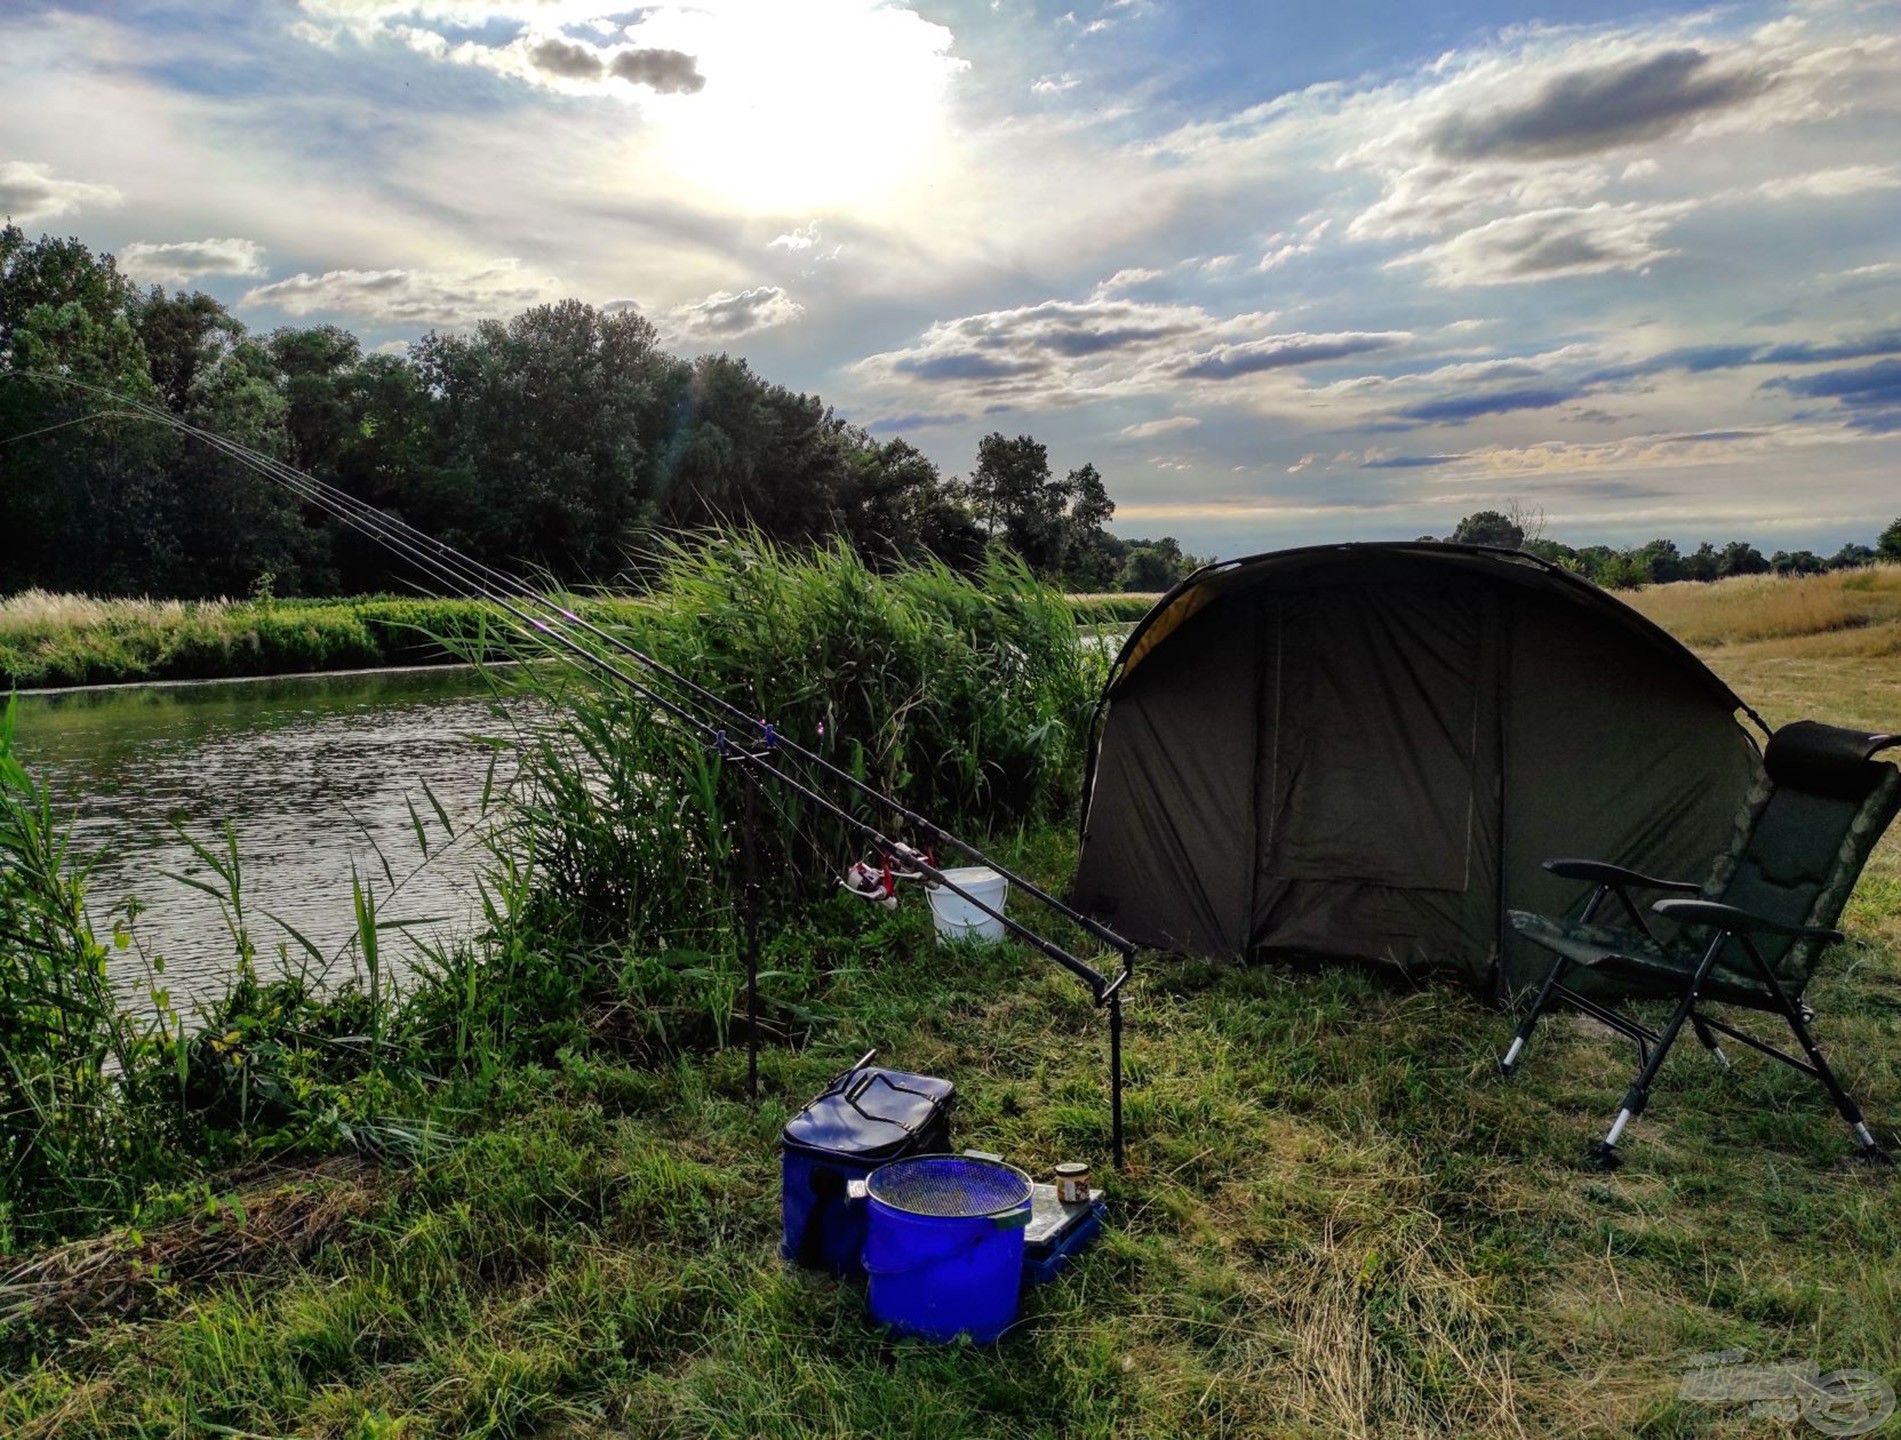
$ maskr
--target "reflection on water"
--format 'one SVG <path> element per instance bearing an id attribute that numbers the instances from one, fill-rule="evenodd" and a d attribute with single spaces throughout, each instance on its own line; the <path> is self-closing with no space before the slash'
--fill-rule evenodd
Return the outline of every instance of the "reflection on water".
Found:
<path id="1" fill-rule="evenodd" d="M 213 899 L 166 876 L 167 871 L 215 879 L 170 827 L 174 817 L 194 836 L 221 849 L 224 821 L 235 829 L 261 970 L 276 968 L 283 933 L 264 913 L 279 915 L 327 954 L 344 950 L 352 932 L 351 869 L 373 882 L 388 918 L 429 918 L 423 934 L 470 927 L 475 901 L 473 879 L 485 856 L 473 837 L 442 850 L 443 829 L 424 792 L 427 785 L 459 831 L 480 816 L 486 786 L 501 796 L 510 775 L 509 758 L 478 738 L 511 733 L 480 675 L 464 670 L 425 670 L 213 683 L 122 687 L 20 697 L 16 736 L 18 752 L 73 822 L 74 850 L 93 862 L 89 887 L 95 923 L 103 932 L 110 908 L 132 895 L 145 906 L 136 929 L 145 946 L 167 960 L 166 980 L 181 1007 L 221 993 L 233 954 Z M 143 984 L 143 965 L 128 952 L 115 978 L 128 989 Z M 428 830 L 432 860 L 413 876 L 420 858 L 410 803 Z M 410 945 L 389 931 L 382 948 L 398 962 Z M 402 886 L 390 899 L 384 862 Z"/>

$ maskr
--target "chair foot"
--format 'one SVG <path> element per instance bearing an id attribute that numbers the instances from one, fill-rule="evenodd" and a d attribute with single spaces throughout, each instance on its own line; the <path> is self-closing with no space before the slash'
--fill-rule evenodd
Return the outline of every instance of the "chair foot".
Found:
<path id="1" fill-rule="evenodd" d="M 1523 1036 L 1515 1036 L 1504 1055 L 1497 1062 L 1498 1073 L 1502 1079 L 1509 1080 L 1513 1077 L 1519 1057 L 1524 1048 L 1525 1041 Z"/>
<path id="2" fill-rule="evenodd" d="M 1589 1168 L 1608 1173 L 1616 1171 L 1622 1165 L 1622 1157 L 1616 1146 L 1607 1141 L 1598 1141 L 1587 1147 L 1585 1162 Z"/>
<path id="3" fill-rule="evenodd" d="M 1871 1169 L 1892 1169 L 1895 1164 L 1893 1156 L 1876 1142 L 1857 1147 L 1852 1159 L 1855 1165 Z"/>
<path id="4" fill-rule="evenodd" d="M 1721 1047 L 1712 1045 L 1709 1050 L 1714 1060 L 1723 1071 L 1729 1071 L 1733 1070 L 1733 1064 Z"/>

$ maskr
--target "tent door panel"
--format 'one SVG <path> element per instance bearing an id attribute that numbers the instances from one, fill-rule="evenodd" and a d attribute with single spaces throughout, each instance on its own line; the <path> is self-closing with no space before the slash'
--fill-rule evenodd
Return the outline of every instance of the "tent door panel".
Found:
<path id="1" fill-rule="evenodd" d="M 1279 776 L 1271 823 L 1266 823 L 1268 874 L 1292 880 L 1351 881 L 1411 890 L 1463 891 L 1492 885 L 1477 808 L 1488 802 L 1476 774 L 1495 739 L 1484 726 L 1491 680 L 1484 673 L 1485 606 L 1468 587 L 1382 586 L 1319 591 L 1292 601 L 1282 621 L 1287 645 L 1305 651 L 1301 684 L 1283 689 L 1281 727 L 1263 741 L 1278 748 L 1268 768 Z"/>

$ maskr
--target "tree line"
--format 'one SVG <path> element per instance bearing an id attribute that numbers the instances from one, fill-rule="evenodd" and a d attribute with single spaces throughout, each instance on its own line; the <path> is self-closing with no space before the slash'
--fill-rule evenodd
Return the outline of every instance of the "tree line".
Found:
<path id="1" fill-rule="evenodd" d="M 533 568 L 570 585 L 623 578 L 644 534 L 741 522 L 791 544 L 843 535 L 873 564 L 929 554 L 969 571 L 993 544 L 1013 547 L 1039 575 L 1074 590 L 1163 589 L 1199 563 L 1172 540 L 1122 540 L 1104 529 L 1115 507 L 1094 464 L 1055 474 L 1045 445 L 1029 436 L 986 436 L 969 477 L 951 477 L 904 439 L 878 440 L 813 397 L 769 382 L 726 353 L 684 359 L 662 349 L 653 323 L 632 310 L 606 311 L 569 299 L 454 333 L 430 332 L 400 353 L 367 352 L 354 334 L 332 324 L 253 333 L 209 294 L 138 287 L 76 238 L 29 237 L 11 224 L 0 234 L 0 505 L 0 594 L 27 588 L 170 597 L 367 593 L 404 587 L 401 561 L 210 447 L 69 386 L 21 382 L 20 376 L 63 375 L 152 406 L 297 467 L 499 568 Z"/>
<path id="2" fill-rule="evenodd" d="M 1871 545 L 1849 542 L 1827 558 L 1809 550 L 1777 550 L 1766 557 L 1757 546 L 1738 539 L 1719 546 L 1707 540 L 1686 554 L 1670 539 L 1656 539 L 1640 546 L 1622 550 L 1602 545 L 1574 547 L 1546 538 L 1542 516 L 1518 507 L 1509 513 L 1489 509 L 1463 517 L 1445 541 L 1521 549 L 1583 575 L 1607 589 L 1630 589 L 1645 585 L 1683 581 L 1709 582 L 1732 576 L 1760 574 L 1801 575 L 1860 568 L 1877 563 L 1901 563 L 1901 518 L 1888 525 Z M 1442 537 L 1422 536 L 1420 540 L 1433 541 Z"/>

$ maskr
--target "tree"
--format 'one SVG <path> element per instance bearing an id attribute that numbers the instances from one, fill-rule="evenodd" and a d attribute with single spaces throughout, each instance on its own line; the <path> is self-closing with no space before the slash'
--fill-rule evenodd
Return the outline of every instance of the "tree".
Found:
<path id="1" fill-rule="evenodd" d="M 1892 562 L 1901 562 L 1901 518 L 1896 518 L 1878 537 L 1875 548 L 1881 559 Z"/>
<path id="2" fill-rule="evenodd" d="M 1878 558 L 1876 551 L 1868 546 L 1852 542 L 1845 544 L 1825 562 L 1829 570 L 1836 570 L 1862 568 L 1874 564 Z"/>
<path id="3" fill-rule="evenodd" d="M 1770 563 L 1755 546 L 1743 541 L 1731 541 L 1723 548 L 1719 563 L 1719 576 L 1724 577 L 1768 573 L 1770 569 Z"/>
<path id="4" fill-rule="evenodd" d="M 1092 592 L 1106 589 L 1114 583 L 1124 563 L 1123 547 L 1105 532 L 1104 525 L 1113 517 L 1115 506 L 1096 467 L 1090 462 L 1070 471 L 1063 485 L 1068 497 L 1063 558 L 1063 582 L 1073 591 Z"/>
<path id="5" fill-rule="evenodd" d="M 1659 538 L 1632 552 L 1631 559 L 1643 575 L 1643 583 L 1668 583 L 1689 578 L 1689 570 L 1675 543 L 1667 538 Z"/>
<path id="6" fill-rule="evenodd" d="M 993 535 L 1000 535 L 1038 574 L 1053 575 L 1060 567 L 1067 534 L 1066 494 L 1063 485 L 1053 483 L 1046 445 L 1026 435 L 1010 439 L 996 431 L 980 440 L 977 465 L 966 486 L 978 518 Z"/>
<path id="7" fill-rule="evenodd" d="M 1452 543 L 1489 546 L 1514 549 L 1521 548 L 1525 539 L 1525 531 L 1519 523 L 1499 510 L 1485 510 L 1461 518 L 1449 539 Z"/>
<path id="8" fill-rule="evenodd" d="M 1684 560 L 1687 578 L 1694 581 L 1708 583 L 1720 578 L 1722 557 L 1712 543 L 1705 541 L 1698 546 L 1697 550 Z"/>
<path id="9" fill-rule="evenodd" d="M 1168 590 L 1206 562 L 1184 552 L 1176 538 L 1165 536 L 1158 540 L 1132 540 L 1127 542 L 1128 556 L 1121 578 L 1120 589 L 1129 592 L 1145 593 Z"/>
<path id="10" fill-rule="evenodd" d="M 1800 550 L 1792 552 L 1778 551 L 1769 559 L 1770 569 L 1777 575 L 1802 575 L 1823 573 L 1827 569 L 1826 562 L 1812 551 Z"/>

